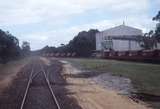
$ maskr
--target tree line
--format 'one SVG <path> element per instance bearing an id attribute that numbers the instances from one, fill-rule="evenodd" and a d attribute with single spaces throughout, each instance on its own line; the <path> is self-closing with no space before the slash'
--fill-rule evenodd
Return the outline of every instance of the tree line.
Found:
<path id="1" fill-rule="evenodd" d="M 91 29 L 88 31 L 83 31 L 78 33 L 78 35 L 73 38 L 69 43 L 65 45 L 66 44 L 62 44 L 58 47 L 51 47 L 47 46 L 42 49 L 40 53 L 58 53 L 56 52 L 61 53 L 71 53 L 75 52 L 76 54 L 76 56 L 81 57 L 89 57 L 92 53 L 92 51 L 96 49 L 96 33 L 99 32 L 97 29 Z"/>
<path id="2" fill-rule="evenodd" d="M 96 33 L 97 33 L 100 31 L 96 29 L 92 29 L 88 31 L 83 31 L 78 33 L 78 35 L 73 38 L 68 44 L 62 44 L 58 47 L 51 47 L 47 46 L 43 48 L 43 49 L 38 52 L 40 53 L 57 53 L 57 52 L 61 53 L 74 52 L 80 57 L 87 57 L 91 56 L 93 50 L 96 50 Z M 155 21 L 157 22 L 156 29 L 144 34 L 144 36 L 142 36 L 142 38 L 140 42 L 141 47 L 145 50 L 149 50 L 153 49 L 157 47 L 157 43 L 160 42 L 160 10 L 157 15 L 154 18 L 153 16 L 153 21 Z"/>
<path id="3" fill-rule="evenodd" d="M 7 32 L 4 31 L 0 29 L 0 63 L 5 63 L 11 60 L 17 59 L 17 58 L 25 56 L 23 55 L 27 53 L 26 52 L 30 51 L 30 46 L 28 43 L 27 41 L 27 44 L 29 45 L 26 45 L 26 42 L 23 42 L 22 47 L 22 49 L 19 45 L 19 40 L 14 36 L 7 31 Z M 29 47 L 29 49 L 27 48 L 28 47 Z"/>
<path id="4" fill-rule="evenodd" d="M 96 29 L 91 29 L 88 31 L 84 31 L 80 32 L 67 44 L 62 44 L 58 47 L 51 47 L 47 46 L 40 50 L 35 52 L 31 52 L 34 54 L 51 53 L 71 53 L 75 52 L 77 57 L 87 57 L 91 56 L 92 52 L 92 51 L 96 50 L 96 33 L 98 33 L 100 31 Z M 30 53 L 30 44 L 27 42 L 23 42 L 22 46 L 20 48 L 19 41 L 15 36 L 14 36 L 8 32 L 6 32 L 0 29 L 0 63 L 5 63 L 9 61 L 10 60 L 15 59 L 21 57 L 28 56 Z M 144 34 L 141 45 L 144 49 L 152 49 L 157 46 L 157 43 L 160 42 L 160 10 L 157 15 L 154 18 L 153 16 L 153 21 L 155 21 L 157 22 L 156 29 Z"/>

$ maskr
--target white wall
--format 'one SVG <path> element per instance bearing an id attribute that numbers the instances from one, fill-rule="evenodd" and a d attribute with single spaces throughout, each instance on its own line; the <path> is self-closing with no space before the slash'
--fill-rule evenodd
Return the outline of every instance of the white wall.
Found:
<path id="1" fill-rule="evenodd" d="M 121 51 L 134 50 L 141 50 L 142 49 L 137 41 L 130 41 L 131 46 L 130 47 L 129 49 L 129 40 L 113 40 L 113 49 L 117 51 Z M 101 42 L 104 40 L 104 36 L 103 33 L 100 33 L 96 34 L 96 50 L 102 50 Z M 159 48 L 160 50 L 160 46 L 159 44 Z"/>
<path id="2" fill-rule="evenodd" d="M 97 33 L 96 36 L 96 50 L 102 50 L 102 46 L 101 43 L 104 39 L 105 41 L 105 37 L 110 36 L 119 36 L 119 35 L 121 36 L 126 35 L 130 36 L 130 35 L 134 37 L 134 35 L 142 35 L 142 31 L 134 28 L 122 25 L 120 26 L 118 26 L 114 28 L 106 30 L 102 32 Z M 129 44 L 129 40 L 113 40 L 113 48 L 114 50 L 123 51 L 129 50 Z M 130 44 L 131 44 L 131 48 L 130 49 L 133 50 L 140 50 L 142 49 L 139 44 L 139 43 L 135 41 L 131 41 Z"/>
<path id="3" fill-rule="evenodd" d="M 130 49 L 129 46 L 129 40 L 113 40 L 113 49 L 116 51 L 122 51 L 135 50 L 141 50 L 142 49 L 139 44 L 138 42 L 134 41 L 130 41 Z"/>
<path id="4" fill-rule="evenodd" d="M 125 40 L 113 40 L 113 49 L 116 51 L 127 51 L 129 48 L 129 41 Z"/>
<path id="5" fill-rule="evenodd" d="M 142 49 L 140 45 L 137 41 L 131 41 L 131 50 L 141 50 Z"/>

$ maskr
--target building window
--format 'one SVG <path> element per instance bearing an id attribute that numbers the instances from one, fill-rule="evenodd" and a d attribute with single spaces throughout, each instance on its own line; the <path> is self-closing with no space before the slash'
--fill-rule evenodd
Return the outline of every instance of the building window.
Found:
<path id="1" fill-rule="evenodd" d="M 109 50 L 113 49 L 113 43 L 112 39 L 108 37 L 108 38 L 103 41 L 102 41 L 101 45 L 103 50 Z"/>

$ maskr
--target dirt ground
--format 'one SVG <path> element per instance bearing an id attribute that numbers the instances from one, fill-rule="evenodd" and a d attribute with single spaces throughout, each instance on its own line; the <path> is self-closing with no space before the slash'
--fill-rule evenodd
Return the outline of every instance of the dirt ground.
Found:
<path id="1" fill-rule="evenodd" d="M 20 109 L 20 108 L 25 91 L 27 85 L 28 79 L 29 81 L 29 76 L 32 70 L 33 65 L 35 66 L 33 74 L 37 74 L 32 81 L 31 86 L 28 93 L 24 107 L 24 109 L 56 109 L 55 104 L 55 103 L 52 98 L 49 90 L 46 84 L 46 82 L 43 73 L 40 72 L 41 68 L 39 65 L 39 63 L 43 64 L 45 70 L 51 84 L 51 86 L 59 103 L 61 108 L 64 109 L 82 109 L 78 104 L 76 100 L 72 97 L 67 96 L 71 94 L 65 87 L 68 85 L 65 80 L 62 76 L 62 64 L 56 60 L 51 60 L 51 61 L 44 58 L 40 58 L 35 57 L 37 58 L 32 59 L 32 62 L 27 63 L 20 71 L 16 73 L 16 78 L 14 78 L 11 85 L 3 90 L 0 96 L 0 109 Z"/>
<path id="2" fill-rule="evenodd" d="M 141 102 L 137 103 L 125 96 L 121 95 L 118 94 L 118 92 L 108 89 L 105 88 L 105 89 L 98 85 L 94 82 L 88 79 L 76 76 L 81 71 L 77 69 L 67 62 L 65 61 L 61 61 L 63 64 L 63 75 L 64 77 L 70 85 L 69 84 L 66 88 L 73 94 L 69 96 L 72 97 L 74 97 L 78 102 L 79 105 L 84 109 L 150 109 L 145 103 Z"/>
<path id="3" fill-rule="evenodd" d="M 51 84 L 51 86 L 59 102 L 62 109 L 118 109 L 149 109 L 146 104 L 142 103 L 144 102 L 137 103 L 125 96 L 121 95 L 120 95 L 115 91 L 101 87 L 91 80 L 83 77 L 83 75 L 80 75 L 81 71 L 77 69 L 70 64 L 68 62 L 64 61 L 59 62 L 58 59 L 52 58 L 53 59 L 41 58 L 36 58 L 35 62 L 28 61 L 27 64 L 23 64 L 18 67 L 14 67 L 12 68 L 16 68 L 13 78 L 6 83 L 10 83 L 7 88 L 4 88 L 4 89 L 0 95 L 0 109 L 16 109 L 20 108 L 20 107 L 27 83 L 31 70 L 33 64 L 38 64 L 41 60 L 43 64 L 48 77 Z M 29 99 L 27 100 L 25 109 L 45 109 L 49 104 L 51 109 L 51 105 L 50 103 L 51 99 L 49 93 L 48 95 L 47 87 L 45 87 L 44 77 L 40 74 L 36 76 L 32 82 L 30 90 L 30 94 L 28 96 Z M 37 66 L 34 73 L 38 72 L 41 68 Z M 9 78 L 11 76 L 4 76 Z M 7 70 L 10 71 L 11 69 Z"/>
<path id="4" fill-rule="evenodd" d="M 6 88 L 10 86 L 11 85 L 13 80 L 16 78 L 17 74 L 30 60 L 29 58 L 24 58 L 26 59 L 15 61 L 13 61 L 6 64 L 0 64 L 0 93 Z"/>

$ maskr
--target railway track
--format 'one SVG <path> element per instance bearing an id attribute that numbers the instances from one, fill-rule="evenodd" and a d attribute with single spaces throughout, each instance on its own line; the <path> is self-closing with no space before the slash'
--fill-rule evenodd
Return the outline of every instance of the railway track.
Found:
<path id="1" fill-rule="evenodd" d="M 29 96 L 31 85 L 35 78 L 37 76 L 41 73 L 43 73 L 43 75 L 45 79 L 46 86 L 47 86 L 49 91 L 48 91 L 50 94 L 54 103 L 52 104 L 54 105 L 52 109 L 61 109 L 60 105 L 55 95 L 50 83 L 49 79 L 47 75 L 48 72 L 46 71 L 42 62 L 39 64 L 38 65 L 40 69 L 41 70 L 37 72 L 35 71 L 35 67 L 36 66 L 32 65 L 32 68 L 29 78 L 25 92 L 23 98 L 23 100 L 22 100 L 20 109 L 25 109 L 26 102 Z M 45 108 L 47 108 L 46 106 Z"/>

